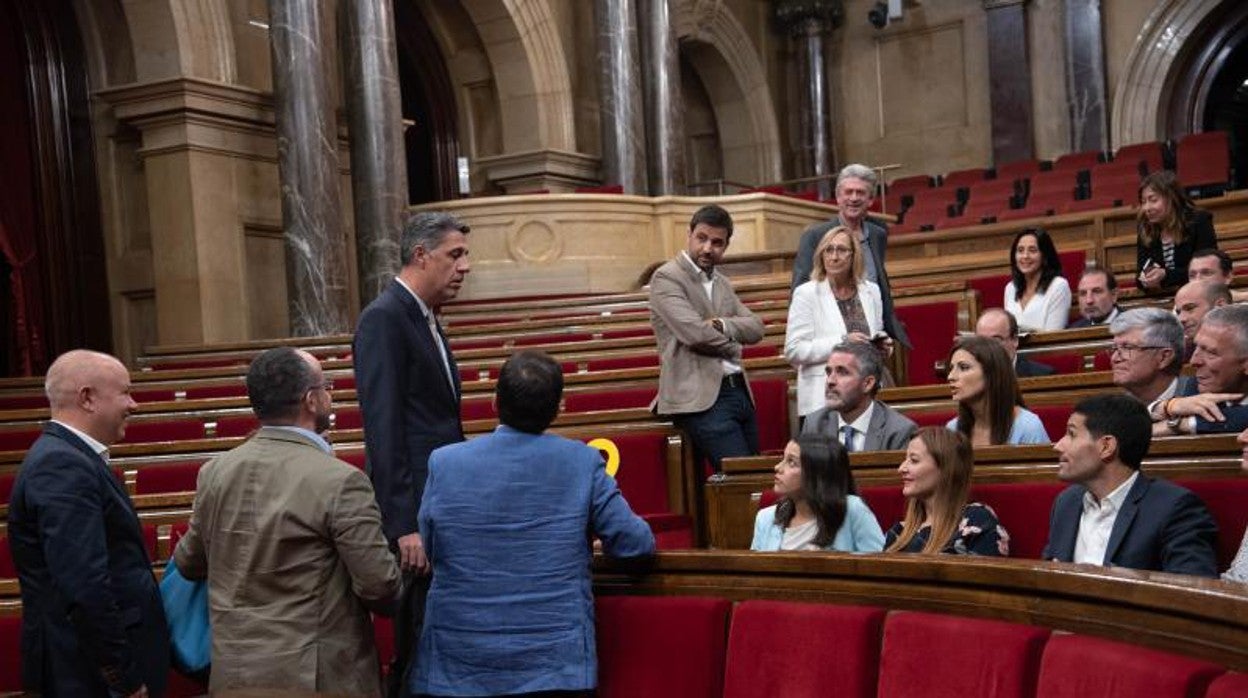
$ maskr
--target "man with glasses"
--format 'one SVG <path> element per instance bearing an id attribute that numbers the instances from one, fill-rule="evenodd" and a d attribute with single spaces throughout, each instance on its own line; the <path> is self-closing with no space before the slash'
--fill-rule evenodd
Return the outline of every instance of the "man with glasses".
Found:
<path id="1" fill-rule="evenodd" d="M 1110 324 L 1113 346 L 1111 353 L 1111 365 L 1114 384 L 1122 388 L 1145 405 L 1171 398 L 1177 394 L 1184 380 L 1179 377 L 1184 341 L 1182 328 L 1173 314 L 1158 308 L 1137 308 L 1119 314 Z"/>
<path id="2" fill-rule="evenodd" d="M 1148 409 L 1154 420 L 1154 435 L 1239 432 L 1248 427 L 1248 339 L 1248 305 L 1230 305 L 1213 309 L 1203 319 L 1195 337 L 1195 347 L 1190 364 L 1195 370 L 1195 385 L 1189 383 L 1179 390 L 1176 397 L 1154 401 Z"/>
<path id="3" fill-rule="evenodd" d="M 381 516 L 367 475 L 336 457 L 321 434 L 329 428 L 332 400 L 320 363 L 305 351 L 281 347 L 265 351 L 252 362 L 247 375 L 248 399 L 262 426 L 248 441 L 205 464 L 200 471 L 189 528 L 175 550 L 174 561 L 183 577 L 208 580 L 212 643 L 211 692 L 245 689 L 273 689 L 341 695 L 378 695 L 381 688 L 370 611 L 390 614 L 400 588 L 399 569 L 382 533 Z"/>

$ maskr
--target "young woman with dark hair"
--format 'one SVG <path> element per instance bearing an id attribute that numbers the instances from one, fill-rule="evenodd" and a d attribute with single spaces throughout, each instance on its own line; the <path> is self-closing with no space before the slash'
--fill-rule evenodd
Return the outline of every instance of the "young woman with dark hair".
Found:
<path id="1" fill-rule="evenodd" d="M 883 534 L 874 515 L 856 492 L 847 452 L 839 442 L 815 435 L 803 435 L 787 443 L 782 460 L 775 466 L 774 492 L 781 497 L 776 504 L 762 509 L 757 513 L 751 550 L 762 551 L 797 550 L 828 550 L 850 552 L 879 552 L 883 546 Z"/>
<path id="2" fill-rule="evenodd" d="M 1009 537 L 991 508 L 984 504 L 969 502 L 971 472 L 973 467 L 972 447 L 965 435 L 936 427 L 924 427 L 919 430 L 908 446 L 905 458 L 898 469 L 902 480 L 902 490 L 908 501 L 904 519 L 891 527 L 886 536 L 886 552 L 937 553 L 1009 556 Z"/>
<path id="3" fill-rule="evenodd" d="M 1003 307 L 1015 317 L 1020 327 L 1025 330 L 1053 330 L 1066 328 L 1071 309 L 1071 290 L 1068 282 L 1063 276 L 1057 250 L 1049 234 L 1041 228 L 1029 228 L 1015 235 L 1010 254 L 1011 279 L 1004 289 Z"/>
<path id="4" fill-rule="evenodd" d="M 1050 440 L 1039 417 L 1025 408 L 1013 366 L 1004 348 L 997 341 L 984 337 L 972 336 L 961 338 L 955 343 L 948 361 L 949 369 L 948 380 L 953 398 L 958 404 L 958 416 L 947 422 L 947 428 L 965 434 L 974 446 L 1013 444 L 1049 444 Z"/>
<path id="5" fill-rule="evenodd" d="M 1137 262 L 1137 278 L 1143 288 L 1154 291 L 1177 288 L 1188 282 L 1188 266 L 1195 251 L 1203 249 L 1217 249 L 1217 240 L 1211 213 L 1196 207 L 1172 172 L 1163 170 L 1150 174 L 1143 179 L 1138 190 L 1140 209 L 1138 215 Z"/>

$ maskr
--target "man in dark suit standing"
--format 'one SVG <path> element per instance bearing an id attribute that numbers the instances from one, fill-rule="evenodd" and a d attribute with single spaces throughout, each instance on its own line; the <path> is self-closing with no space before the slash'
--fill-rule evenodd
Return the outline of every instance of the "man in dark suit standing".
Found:
<path id="1" fill-rule="evenodd" d="M 1192 492 L 1167 481 L 1148 477 L 1139 471 L 1151 441 L 1151 421 L 1144 406 L 1128 395 L 1101 395 L 1085 399 L 1075 406 L 1064 437 L 1054 446 L 1059 455 L 1058 478 L 1073 484 L 1058 496 L 1052 508 L 1048 539 L 1042 559 L 1216 577 L 1216 525 L 1205 504 Z"/>
<path id="2" fill-rule="evenodd" d="M 851 164 L 842 169 L 838 175 L 835 192 L 839 215 L 826 222 L 811 227 L 802 234 L 794 261 L 791 288 L 795 288 L 810 279 L 814 261 L 814 252 L 823 236 L 834 227 L 843 225 L 858 235 L 862 248 L 869 253 L 864 256 L 864 273 L 867 280 L 877 283 L 881 294 L 884 328 L 887 334 L 908 348 L 911 346 L 904 326 L 896 316 L 885 261 L 887 242 L 887 229 L 884 224 L 866 217 L 875 194 L 877 178 L 873 169 L 860 164 Z"/>
<path id="3" fill-rule="evenodd" d="M 406 578 L 395 626 L 396 657 L 392 669 L 389 695 L 400 695 L 423 614 L 429 567 L 418 528 L 418 511 L 425 484 L 429 454 L 438 447 L 464 440 L 460 415 L 460 384 L 458 371 L 448 343 L 435 316 L 436 309 L 457 295 L 469 270 L 467 236 L 470 228 L 448 213 L 424 212 L 411 216 L 403 226 L 400 251 L 402 267 L 397 278 L 361 313 L 353 344 L 356 385 L 363 421 L 366 451 L 366 469 L 373 482 L 387 540 L 397 553 Z"/>
<path id="4" fill-rule="evenodd" d="M 158 696 L 164 693 L 170 661 L 168 631 L 159 592 L 137 514 L 126 491 L 108 467 L 108 447 L 123 438 L 126 418 L 138 407 L 130 395 L 129 371 L 115 358 L 95 352 L 75 350 L 60 356 L 48 370 L 45 386 L 52 418 L 23 461 L 10 498 L 8 535 L 22 596 L 22 680 L 25 690 L 48 696 Z"/>

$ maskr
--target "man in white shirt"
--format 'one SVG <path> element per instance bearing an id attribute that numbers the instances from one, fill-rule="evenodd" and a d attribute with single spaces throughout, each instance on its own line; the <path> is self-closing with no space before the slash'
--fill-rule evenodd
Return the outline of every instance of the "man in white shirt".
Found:
<path id="1" fill-rule="evenodd" d="M 1217 571 L 1215 547 L 1217 528 L 1205 504 L 1194 493 L 1164 480 L 1150 478 L 1138 471 L 1150 445 L 1151 421 L 1144 406 L 1127 395 L 1101 395 L 1085 399 L 1075 406 L 1064 436 L 1054 447 L 1059 455 L 1059 479 L 1073 484 L 1058 496 L 1052 508 L 1048 541 L 1041 556 L 1047 560 L 1117 566 L 1216 577 Z"/>
<path id="2" fill-rule="evenodd" d="M 905 449 L 917 430 L 916 423 L 883 403 L 874 399 L 880 385 L 882 367 L 878 351 L 874 346 L 863 342 L 845 342 L 833 348 L 826 365 L 826 406 L 808 414 L 802 425 L 802 434 L 820 435 L 841 442 L 849 452 Z"/>

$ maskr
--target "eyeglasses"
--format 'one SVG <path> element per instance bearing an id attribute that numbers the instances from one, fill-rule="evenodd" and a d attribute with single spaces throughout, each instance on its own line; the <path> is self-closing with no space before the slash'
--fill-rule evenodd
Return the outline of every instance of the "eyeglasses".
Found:
<path id="1" fill-rule="evenodd" d="M 1111 355 L 1118 354 L 1128 357 L 1133 355 L 1142 350 L 1159 350 L 1169 348 L 1164 346 L 1125 344 L 1114 344 L 1110 351 Z"/>
<path id="2" fill-rule="evenodd" d="M 833 247 L 828 247 L 824 249 L 824 253 L 833 257 L 850 256 L 853 254 L 853 248 L 842 246 L 835 246 Z"/>

